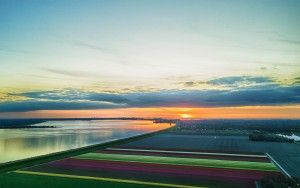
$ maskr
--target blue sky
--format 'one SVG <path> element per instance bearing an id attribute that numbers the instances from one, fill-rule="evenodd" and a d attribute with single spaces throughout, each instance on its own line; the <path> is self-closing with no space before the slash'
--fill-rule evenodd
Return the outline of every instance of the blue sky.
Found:
<path id="1" fill-rule="evenodd" d="M 111 97 L 120 96 L 126 98 L 128 103 L 122 102 L 121 107 L 189 106 L 206 107 L 269 105 L 299 105 L 300 45 L 300 1 L 294 0 L 227 0 L 167 1 L 98 1 L 94 0 L 80 1 L 29 1 L 1 0 L 0 5 L 0 112 L 41 110 L 41 108 L 27 108 L 26 105 L 33 106 L 55 103 L 50 109 L 65 109 L 56 104 L 62 102 L 69 103 L 69 109 L 119 108 L 119 101 L 109 101 L 98 96 L 98 100 L 104 105 L 80 99 L 83 94 L 97 93 L 102 97 L 104 93 Z M 25 95 L 25 93 L 41 92 L 45 94 L 68 93 L 71 89 L 79 96 L 71 100 L 69 95 L 58 100 Z M 260 90 L 265 98 L 274 98 L 274 101 L 253 101 L 253 89 Z M 144 95 L 153 103 L 133 102 L 137 95 Z M 231 92 L 240 92 L 243 97 L 225 97 Z M 210 104 L 205 101 L 210 96 L 215 96 Z M 175 95 L 174 100 L 166 100 Z M 290 97 L 284 96 L 285 91 Z M 222 97 L 230 102 L 224 102 Z M 188 96 L 191 100 L 184 100 Z"/>

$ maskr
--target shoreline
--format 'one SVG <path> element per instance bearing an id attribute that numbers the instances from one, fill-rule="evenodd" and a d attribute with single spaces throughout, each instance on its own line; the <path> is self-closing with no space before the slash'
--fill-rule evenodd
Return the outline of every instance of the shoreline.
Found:
<path id="1" fill-rule="evenodd" d="M 31 166 L 39 165 L 40 164 L 58 160 L 68 157 L 74 156 L 93 151 L 99 149 L 103 149 L 108 147 L 112 147 L 116 145 L 123 144 L 130 142 L 135 141 L 149 137 L 153 136 L 160 133 L 164 132 L 168 130 L 173 127 L 168 127 L 168 128 L 161 130 L 129 137 L 124 138 L 101 143 L 99 144 L 92 145 L 79 148 L 62 151 L 33 157 L 19 160 L 6 162 L 4 163 L 0 163 L 0 174 L 3 173 Z"/>

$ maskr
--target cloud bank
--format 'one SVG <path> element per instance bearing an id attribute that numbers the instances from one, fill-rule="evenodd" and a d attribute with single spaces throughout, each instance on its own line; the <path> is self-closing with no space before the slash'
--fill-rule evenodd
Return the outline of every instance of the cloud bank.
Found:
<path id="1" fill-rule="evenodd" d="M 212 85 L 227 85 L 232 87 L 226 89 L 176 90 L 164 90 L 148 92 L 109 93 L 79 90 L 75 89 L 57 90 L 44 91 L 20 93 L 11 95 L 26 97 L 26 100 L 20 101 L 8 101 L 0 103 L 0 112 L 20 112 L 40 110 L 71 110 L 94 109 L 130 108 L 137 107 L 143 108 L 144 107 L 226 107 L 266 105 L 277 105 L 300 104 L 300 85 L 296 84 L 285 86 L 277 84 L 269 78 L 265 77 L 248 77 L 242 76 L 240 77 L 226 77 L 210 80 L 205 83 Z"/>

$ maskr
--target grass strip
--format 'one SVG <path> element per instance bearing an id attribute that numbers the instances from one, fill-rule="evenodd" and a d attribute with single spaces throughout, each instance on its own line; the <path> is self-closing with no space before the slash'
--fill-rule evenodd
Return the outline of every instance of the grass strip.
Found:
<path id="1" fill-rule="evenodd" d="M 16 173 L 26 174 L 35 175 L 45 176 L 60 177 L 67 178 L 82 179 L 89 180 L 106 181 L 120 183 L 130 184 L 134 184 L 150 186 L 164 187 L 181 188 L 205 188 L 203 187 L 195 186 L 183 185 L 171 184 L 155 182 L 139 181 L 135 180 L 121 179 L 109 178 L 99 177 L 83 176 L 73 175 L 61 174 L 53 173 L 35 172 L 29 171 L 17 170 Z"/>
<path id="2" fill-rule="evenodd" d="M 190 166 L 209 167 L 214 168 L 219 168 L 236 169 L 245 170 L 268 171 L 273 171 L 277 172 L 278 171 L 276 167 L 273 163 L 256 162 L 240 161 L 223 160 L 207 159 L 186 158 L 178 157 L 168 157 L 137 155 L 112 154 L 96 153 L 89 153 L 81 155 L 72 158 L 79 159 L 102 160 L 114 161 L 133 162 L 147 163 L 158 164 L 181 165 Z"/>

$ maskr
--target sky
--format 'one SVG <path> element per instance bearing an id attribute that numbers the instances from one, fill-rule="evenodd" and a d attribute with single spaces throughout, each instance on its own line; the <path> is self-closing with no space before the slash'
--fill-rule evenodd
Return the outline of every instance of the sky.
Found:
<path id="1" fill-rule="evenodd" d="M 33 0 L 0 0 L 0 118 L 63 117 L 146 117 L 195 118 L 300 118 L 300 1 L 296 0 L 153 0 L 87 0 L 83 1 L 47 0 L 43 1 Z"/>

